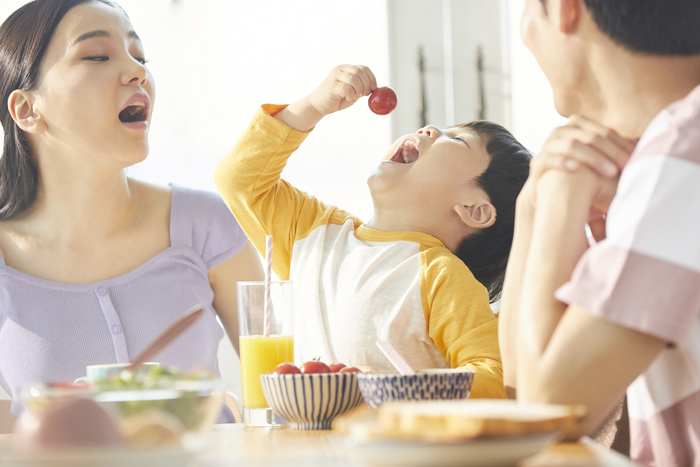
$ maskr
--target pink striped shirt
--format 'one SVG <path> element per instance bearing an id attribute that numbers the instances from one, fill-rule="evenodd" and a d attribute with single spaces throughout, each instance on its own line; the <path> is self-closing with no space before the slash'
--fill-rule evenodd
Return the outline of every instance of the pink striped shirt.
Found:
<path id="1" fill-rule="evenodd" d="M 628 389 L 632 458 L 642 464 L 652 466 L 700 466 L 700 85 L 684 99 L 663 110 L 648 127 L 623 173 L 607 219 L 607 238 L 588 250 L 577 266 L 571 281 L 558 290 L 557 299 L 579 305 L 594 315 L 618 324 L 667 341 L 670 345 Z"/>

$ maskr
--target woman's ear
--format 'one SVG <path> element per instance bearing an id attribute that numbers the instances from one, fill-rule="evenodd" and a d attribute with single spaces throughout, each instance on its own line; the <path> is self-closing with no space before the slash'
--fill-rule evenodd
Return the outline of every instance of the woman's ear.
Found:
<path id="1" fill-rule="evenodd" d="M 483 229 L 492 226 L 496 220 L 496 209 L 490 202 L 484 202 L 480 204 L 471 205 L 464 205 L 458 204 L 453 207 L 455 211 L 463 222 L 468 226 L 475 229 Z"/>
<path id="2" fill-rule="evenodd" d="M 33 99 L 29 92 L 21 90 L 15 90 L 10 95 L 8 99 L 8 108 L 11 116 L 20 129 L 28 133 L 35 134 L 43 133 L 46 129 L 46 125 L 40 114 L 34 110 Z"/>

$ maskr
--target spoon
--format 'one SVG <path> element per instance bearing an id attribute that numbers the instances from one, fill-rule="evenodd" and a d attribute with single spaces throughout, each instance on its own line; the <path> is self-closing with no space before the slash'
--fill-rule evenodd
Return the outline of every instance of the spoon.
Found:
<path id="1" fill-rule="evenodd" d="M 415 371 L 411 367 L 399 354 L 389 342 L 383 340 L 379 340 L 375 343 L 395 368 L 396 368 L 401 375 L 415 375 Z"/>
<path id="2" fill-rule="evenodd" d="M 198 320 L 205 310 L 201 308 L 191 312 L 186 313 L 177 319 L 167 328 L 133 360 L 131 364 L 123 370 L 134 372 L 134 373 L 140 369 L 142 365 L 170 344 L 174 339 L 191 326 L 194 322 Z"/>

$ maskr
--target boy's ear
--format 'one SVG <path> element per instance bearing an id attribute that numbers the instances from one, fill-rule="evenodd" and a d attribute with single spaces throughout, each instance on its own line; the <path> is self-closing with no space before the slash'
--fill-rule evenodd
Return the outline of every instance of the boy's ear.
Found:
<path id="1" fill-rule="evenodd" d="M 496 208 L 491 204 L 487 202 L 480 204 L 476 204 L 471 206 L 458 204 L 454 206 L 454 209 L 464 223 L 468 226 L 475 229 L 483 229 L 492 226 L 496 220 Z"/>
<path id="2" fill-rule="evenodd" d="M 574 34 L 578 29 L 584 6 L 583 4 L 583 0 L 555 0 L 555 2 L 549 2 L 552 3 L 557 3 L 558 8 L 559 28 L 560 31 L 565 34 Z M 557 14 L 553 10 L 552 14 Z"/>
<path id="3" fill-rule="evenodd" d="M 15 90 L 9 96 L 7 105 L 12 118 L 23 131 L 33 134 L 39 134 L 46 130 L 46 125 L 40 114 L 34 110 L 33 99 L 29 92 L 21 90 Z"/>

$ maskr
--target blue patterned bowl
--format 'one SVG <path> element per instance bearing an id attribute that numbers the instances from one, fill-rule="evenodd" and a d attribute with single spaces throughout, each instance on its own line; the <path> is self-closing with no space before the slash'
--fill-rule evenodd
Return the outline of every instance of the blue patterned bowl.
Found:
<path id="1" fill-rule="evenodd" d="M 287 374 L 283 375 L 269 374 L 259 375 L 264 395 L 271 408 L 278 414 L 288 421 L 293 429 L 330 429 L 333 419 L 359 406 L 363 401 L 362 395 L 359 390 L 357 373 L 321 373 L 317 374 Z"/>
<path id="2" fill-rule="evenodd" d="M 372 409 L 377 410 L 384 402 L 396 400 L 407 401 L 462 399 L 468 398 L 474 377 L 474 370 L 447 369 L 419 370 L 416 375 L 384 374 L 378 374 L 366 373 L 358 375 L 358 382 L 365 401 Z"/>

